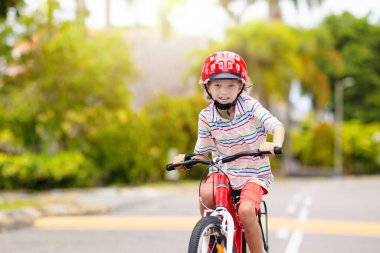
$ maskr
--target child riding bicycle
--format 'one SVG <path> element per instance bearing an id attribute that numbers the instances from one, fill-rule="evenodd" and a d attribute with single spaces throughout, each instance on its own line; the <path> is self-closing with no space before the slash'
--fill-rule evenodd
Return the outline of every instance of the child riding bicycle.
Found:
<path id="1" fill-rule="evenodd" d="M 239 152 L 258 149 L 262 151 L 274 151 L 274 147 L 282 147 L 284 139 L 285 131 L 282 123 L 267 110 L 255 99 L 246 94 L 247 89 L 251 86 L 248 76 L 246 64 L 242 57 L 231 51 L 219 51 L 208 56 L 203 64 L 200 83 L 212 101 L 209 106 L 200 112 L 198 122 L 198 136 L 193 155 L 180 154 L 173 158 L 173 163 L 179 163 L 194 158 L 207 158 L 211 152 L 213 158 L 227 156 Z M 261 252 L 263 245 L 261 231 L 257 219 L 257 215 L 263 195 L 268 193 L 270 184 L 274 181 L 268 157 L 242 157 L 228 164 L 227 174 L 234 190 L 240 190 L 240 200 L 238 206 L 238 215 L 244 226 L 246 239 L 250 252 L 256 253 Z M 205 208 L 214 208 L 213 181 L 210 173 L 202 188 L 201 195 L 200 212 L 204 213 Z M 266 140 L 268 133 L 273 135 L 272 142 Z"/>

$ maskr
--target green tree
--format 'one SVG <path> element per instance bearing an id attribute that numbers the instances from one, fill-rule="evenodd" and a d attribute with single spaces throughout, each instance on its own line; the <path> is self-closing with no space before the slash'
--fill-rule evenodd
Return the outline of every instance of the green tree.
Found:
<path id="1" fill-rule="evenodd" d="M 332 84 L 336 83 L 339 79 L 348 76 L 353 77 L 355 81 L 355 85 L 345 90 L 344 99 L 345 103 L 344 108 L 344 118 L 348 120 L 357 119 L 367 122 L 374 122 L 379 120 L 380 116 L 380 111 L 377 109 L 380 108 L 380 58 L 378 57 L 380 54 L 380 25 L 376 24 L 369 24 L 368 17 L 360 18 L 356 18 L 351 14 L 347 12 L 337 16 L 330 16 L 323 22 L 322 27 L 328 31 L 333 39 L 334 45 L 341 53 L 345 63 L 344 72 L 342 76 L 338 76 L 329 75 Z"/>
<path id="2" fill-rule="evenodd" d="M 289 93 L 291 80 L 300 75 L 301 66 L 296 54 L 297 47 L 299 42 L 294 30 L 281 23 L 272 23 L 262 22 L 258 23 L 251 22 L 231 30 L 227 33 L 226 48 L 232 48 L 236 51 L 241 54 L 246 61 L 248 66 L 248 73 L 250 73 L 254 86 L 253 91 L 263 104 L 268 105 L 271 97 L 277 99 L 287 102 L 286 98 Z"/>
<path id="3" fill-rule="evenodd" d="M 86 29 L 75 22 L 68 22 L 56 25 L 55 21 L 49 25 L 30 21 L 24 40 L 17 42 L 27 47 L 19 56 L 10 60 L 8 67 L 18 71 L 14 74 L 4 76 L 3 85 L 0 89 L 0 111 L 2 115 L 1 133 L 7 133 L 8 139 L 22 146 L 22 152 L 32 152 L 50 159 L 58 156 L 66 157 L 72 154 L 80 156 L 88 161 L 78 163 L 78 169 L 88 165 L 87 169 L 99 168 L 98 173 L 89 173 L 101 179 L 100 183 L 118 183 L 141 182 L 161 178 L 161 173 L 152 170 L 152 159 L 146 159 L 145 154 L 150 144 L 149 139 L 150 127 L 149 123 L 131 110 L 130 106 L 132 99 L 128 87 L 134 78 L 135 69 L 132 63 L 127 41 L 118 33 L 103 33 L 89 34 Z M 43 182 L 56 182 L 56 186 L 63 185 L 63 181 L 45 178 Z M 66 169 L 56 166 L 57 172 Z M 7 163 L 11 161 L 18 163 L 13 159 L 6 159 Z M 37 162 L 46 158 L 36 158 Z M 26 168 L 35 168 L 34 164 L 29 166 Z M 45 162 L 54 165 L 55 161 Z M 78 182 L 73 179 L 69 182 Z M 11 182 L 19 182 L 12 179 Z"/>
<path id="4" fill-rule="evenodd" d="M 302 67 L 300 78 L 303 93 L 310 95 L 312 102 L 313 109 L 319 111 L 325 111 L 329 104 L 331 97 L 331 82 L 329 77 L 338 77 L 343 75 L 344 67 L 344 60 L 338 50 L 334 46 L 333 38 L 323 29 L 315 28 L 316 29 L 304 30 L 299 30 L 299 43 L 297 51 L 297 55 L 300 59 Z"/>
<path id="5" fill-rule="evenodd" d="M 14 9 L 16 13 L 17 16 L 20 16 L 20 8 L 24 3 L 24 1 L 22 0 L 2 0 L 0 3 L 0 21 L 4 20 L 7 18 L 9 9 Z"/>
<path id="6" fill-rule="evenodd" d="M 12 48 L 12 41 L 14 41 L 16 36 L 15 35 L 16 31 L 13 23 L 11 23 L 15 21 L 9 21 L 8 17 L 10 10 L 15 10 L 16 18 L 20 17 L 20 10 L 24 4 L 24 0 L 2 0 L 0 3 L 0 85 L 1 87 L 3 73 L 6 65 L 7 59 L 9 55 Z"/>
<path id="7" fill-rule="evenodd" d="M 70 140 L 63 128 L 63 124 L 72 112 L 80 113 L 86 111 L 90 108 L 105 108 L 110 112 L 119 108 L 128 108 L 131 98 L 126 89 L 125 82 L 131 74 L 133 69 L 125 41 L 118 36 L 105 36 L 104 34 L 92 35 L 85 34 L 82 29 L 78 30 L 74 24 L 68 23 L 57 29 L 51 38 L 45 37 L 43 32 L 35 34 L 34 38 L 38 37 L 38 41 L 27 41 L 32 49 L 26 52 L 13 63 L 21 72 L 14 76 L 5 76 L 2 91 L 2 104 L 5 109 L 5 116 L 9 121 L 15 136 L 20 136 L 26 148 L 37 151 L 42 150 L 51 151 L 64 149 Z"/>

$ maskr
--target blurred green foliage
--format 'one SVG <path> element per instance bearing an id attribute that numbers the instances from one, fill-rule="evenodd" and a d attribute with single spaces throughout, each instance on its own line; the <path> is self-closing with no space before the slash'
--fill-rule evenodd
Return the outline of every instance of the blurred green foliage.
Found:
<path id="1" fill-rule="evenodd" d="M 91 130 L 86 127 L 94 128 L 103 122 L 99 122 L 100 112 L 106 119 L 106 114 L 111 113 L 115 110 L 125 110 L 128 114 L 131 98 L 125 87 L 126 78 L 132 73 L 133 69 L 124 40 L 119 37 L 101 34 L 89 36 L 83 30 L 77 29 L 75 24 L 68 23 L 58 28 L 54 34 L 46 35 L 44 31 L 36 35 L 38 39 L 32 37 L 30 41 L 25 41 L 31 48 L 10 64 L 20 72 L 16 75 L 5 75 L 2 89 L 1 104 L 3 106 L 5 122 L 15 136 L 17 136 L 28 150 L 53 153 L 77 143 L 78 137 Z"/>
<path id="2" fill-rule="evenodd" d="M 90 186 L 96 185 L 98 176 L 97 173 L 90 161 L 87 160 L 81 153 L 73 151 L 68 151 L 52 155 L 29 153 L 25 153 L 21 156 L 13 156 L 2 154 L 0 154 L 0 188 L 3 189 L 26 188 L 39 190 L 53 188 L 58 186 L 61 187 Z"/>
<path id="3" fill-rule="evenodd" d="M 375 108 L 380 108 L 380 36 L 380 25 L 376 25 L 370 24 L 368 17 L 356 18 L 351 14 L 346 12 L 341 15 L 327 17 L 320 27 L 328 32 L 333 39 L 334 46 L 340 53 L 344 60 L 345 66 L 343 76 L 348 76 L 354 78 L 355 85 L 345 90 L 344 97 L 345 101 L 349 101 L 345 105 L 344 118 L 351 120 L 360 120 L 364 122 L 375 122 L 380 120 L 380 110 Z M 330 76 L 331 84 L 334 85 L 340 77 L 334 76 Z"/>
<path id="4" fill-rule="evenodd" d="M 3 20 L 7 18 L 9 11 L 9 9 L 14 9 L 16 15 L 19 16 L 20 14 L 19 9 L 24 3 L 24 1 L 22 0 L 1 0 L 0 5 L 0 20 Z"/>
<path id="5" fill-rule="evenodd" d="M 379 173 L 380 161 L 380 122 L 368 124 L 358 121 L 346 121 L 343 126 L 342 138 L 343 140 L 343 165 L 345 174 L 372 174 Z M 294 156 L 295 156 L 303 167 L 309 168 L 313 170 L 328 170 L 332 168 L 334 164 L 334 125 L 324 122 L 314 123 L 309 119 L 300 127 L 294 130 L 292 134 Z"/>
<path id="6" fill-rule="evenodd" d="M 292 131 L 293 151 L 294 155 L 303 167 L 312 167 L 322 169 L 328 169 L 333 167 L 334 159 L 334 126 L 331 124 L 325 122 L 313 123 L 313 120 L 309 120 L 304 122 L 302 126 Z"/>
<path id="7" fill-rule="evenodd" d="M 344 166 L 346 174 L 378 174 L 380 170 L 380 122 L 366 123 L 356 120 L 354 121 L 348 121 L 344 123 L 343 130 Z"/>

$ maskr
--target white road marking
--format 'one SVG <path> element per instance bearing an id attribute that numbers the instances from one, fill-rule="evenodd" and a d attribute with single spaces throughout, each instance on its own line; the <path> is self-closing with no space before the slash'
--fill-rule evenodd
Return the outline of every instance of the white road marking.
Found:
<path id="1" fill-rule="evenodd" d="M 303 236 L 304 233 L 300 230 L 297 230 L 292 233 L 292 234 L 286 249 L 285 252 L 286 253 L 298 253 L 299 251 L 300 245 L 302 244 Z"/>
<path id="2" fill-rule="evenodd" d="M 312 202 L 312 197 L 313 196 L 309 195 L 304 198 L 302 207 L 301 208 L 300 212 L 298 216 L 299 220 L 304 221 L 306 221 L 308 217 L 309 213 L 309 208 Z"/>
<path id="3" fill-rule="evenodd" d="M 279 239 L 286 239 L 288 238 L 290 233 L 289 229 L 285 228 L 279 228 L 276 232 L 276 237 Z"/>
<path id="4" fill-rule="evenodd" d="M 303 240 L 304 232 L 301 230 L 296 230 L 292 232 L 292 233 L 285 251 L 285 253 L 298 253 L 301 246 Z M 298 215 L 298 220 L 302 222 L 306 222 L 308 218 L 309 213 L 309 209 L 312 202 L 312 197 L 311 195 L 307 195 L 303 198 L 302 205 L 300 211 Z"/>
<path id="5" fill-rule="evenodd" d="M 299 203 L 302 197 L 301 193 L 300 192 L 298 193 L 294 195 L 293 195 L 288 204 L 286 210 L 288 214 L 292 215 L 296 213 L 298 203 Z"/>

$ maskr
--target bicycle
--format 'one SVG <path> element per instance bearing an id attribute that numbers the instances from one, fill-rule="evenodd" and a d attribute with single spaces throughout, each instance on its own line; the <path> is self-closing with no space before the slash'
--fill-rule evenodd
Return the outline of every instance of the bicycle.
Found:
<path id="1" fill-rule="evenodd" d="M 228 177 L 225 172 L 226 168 L 225 164 L 244 156 L 251 156 L 256 157 L 271 154 L 270 151 L 257 151 L 250 151 L 242 152 L 222 158 L 217 158 L 213 160 L 201 159 L 191 159 L 182 163 L 174 164 L 170 163 L 165 166 L 167 171 L 175 170 L 176 167 L 183 166 L 190 168 L 195 165 L 200 164 L 208 165 L 212 174 L 216 176 L 214 180 L 215 190 L 215 209 L 206 208 L 202 218 L 196 224 L 191 234 L 188 250 L 189 253 L 250 253 L 246 243 L 244 229 L 239 219 L 237 212 L 237 204 L 239 200 L 240 192 L 232 189 Z M 269 249 L 268 240 L 268 215 L 266 202 L 262 200 L 262 210 L 258 210 L 258 220 L 260 227 L 263 240 L 264 249 L 267 253 Z M 274 154 L 281 154 L 283 150 L 279 147 L 274 148 Z M 200 192 L 203 176 L 199 188 L 199 197 L 202 204 Z M 265 217 L 265 227 L 263 227 L 262 220 L 263 214 Z"/>

